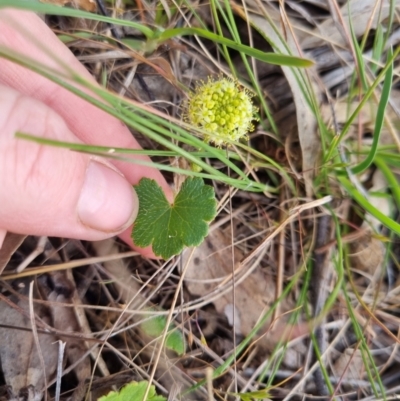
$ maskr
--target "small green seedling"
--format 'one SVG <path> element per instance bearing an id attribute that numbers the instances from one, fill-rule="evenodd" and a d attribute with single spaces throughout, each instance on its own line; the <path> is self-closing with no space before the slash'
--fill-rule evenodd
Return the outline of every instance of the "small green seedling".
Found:
<path id="1" fill-rule="evenodd" d="M 137 246 L 142 247 L 152 245 L 154 254 L 166 259 L 181 252 L 184 247 L 196 246 L 200 244 L 208 233 L 209 224 L 214 218 L 216 214 L 216 204 L 214 190 L 210 185 L 205 185 L 202 179 L 189 177 L 183 183 L 180 191 L 176 196 L 172 205 L 167 200 L 161 188 L 154 180 L 143 178 L 135 188 L 139 199 L 139 212 L 132 233 L 132 238 Z"/>
<path id="2" fill-rule="evenodd" d="M 186 347 L 184 335 L 180 330 L 175 328 L 172 322 L 169 327 L 169 331 L 166 337 L 165 344 L 166 348 L 175 352 L 179 355 L 184 355 Z M 166 327 L 167 319 L 165 315 L 158 315 L 146 320 L 141 324 L 141 328 L 147 335 L 151 337 L 156 338 L 160 337 L 163 333 Z"/>
<path id="3" fill-rule="evenodd" d="M 113 391 L 104 396 L 99 398 L 98 401 L 143 401 L 146 390 L 148 383 L 147 381 L 142 381 L 140 382 L 132 382 L 126 385 L 121 389 L 117 392 Z M 156 394 L 155 387 L 153 384 L 145 401 L 166 401 L 165 397 Z"/>

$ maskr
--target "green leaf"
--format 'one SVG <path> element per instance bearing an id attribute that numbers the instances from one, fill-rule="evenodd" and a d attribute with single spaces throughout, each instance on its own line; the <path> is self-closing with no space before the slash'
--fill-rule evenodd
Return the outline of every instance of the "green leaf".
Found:
<path id="1" fill-rule="evenodd" d="M 163 42 L 169 39 L 179 36 L 190 35 L 196 35 L 213 41 L 222 45 L 224 45 L 264 62 L 277 65 L 296 67 L 310 67 L 315 64 L 312 60 L 290 55 L 265 52 L 234 41 L 223 36 L 217 35 L 205 29 L 189 27 L 180 28 L 168 29 L 159 33 L 159 37 L 156 32 L 152 40 L 154 40 Z"/>
<path id="2" fill-rule="evenodd" d="M 113 391 L 104 396 L 99 398 L 98 401 L 144 401 L 143 399 L 148 385 L 148 381 L 143 381 L 139 382 L 132 382 L 124 386 L 119 392 Z M 156 394 L 155 387 L 153 384 L 145 401 L 166 401 L 166 398 L 164 396 L 160 396 Z"/>
<path id="3" fill-rule="evenodd" d="M 213 187 L 204 184 L 201 178 L 188 177 L 184 182 L 172 205 L 167 200 L 162 190 L 154 180 L 143 178 L 135 188 L 139 199 L 139 210 L 132 234 L 132 238 L 136 245 L 140 247 L 153 246 L 153 253 L 166 259 L 181 252 L 185 246 L 196 246 L 200 244 L 208 233 L 209 222 L 213 220 L 216 214 L 216 202 Z"/>
<path id="4" fill-rule="evenodd" d="M 358 174 L 366 170 L 373 163 L 378 149 L 379 141 L 381 134 L 386 114 L 387 105 L 390 99 L 392 85 L 393 71 L 394 59 L 390 64 L 385 76 L 384 82 L 375 120 L 375 125 L 373 135 L 373 142 L 370 151 L 365 160 L 364 160 L 356 166 L 351 169 L 354 174 Z M 392 55 L 391 48 L 388 51 L 388 59 L 390 59 Z"/>
<path id="5" fill-rule="evenodd" d="M 158 316 L 154 316 L 147 320 L 142 323 L 141 326 L 142 330 L 148 335 L 155 338 L 160 337 L 165 329 L 167 320 L 163 314 Z M 169 332 L 166 338 L 165 344 L 166 348 L 175 351 L 179 355 L 183 355 L 186 349 L 184 336 L 180 330 L 175 329 L 172 323 L 169 328 Z"/>
<path id="6" fill-rule="evenodd" d="M 387 216 L 369 202 L 367 198 L 362 194 L 359 191 L 352 183 L 347 177 L 338 176 L 337 177 L 341 184 L 353 199 L 370 214 L 381 222 L 381 224 L 385 226 L 395 233 L 400 235 L 400 224 L 391 218 Z"/>

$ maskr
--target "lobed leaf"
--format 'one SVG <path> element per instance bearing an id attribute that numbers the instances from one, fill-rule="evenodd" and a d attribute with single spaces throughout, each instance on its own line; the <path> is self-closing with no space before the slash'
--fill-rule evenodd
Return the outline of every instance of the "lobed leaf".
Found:
<path id="1" fill-rule="evenodd" d="M 187 247 L 199 245 L 208 233 L 209 222 L 213 220 L 216 214 L 216 202 L 213 187 L 204 184 L 203 179 L 196 177 L 189 177 L 184 182 L 172 205 L 167 200 L 162 190 L 154 180 L 143 178 L 135 188 L 139 199 L 139 210 L 132 234 L 133 241 L 140 247 L 153 246 L 153 253 L 166 259 L 181 252 L 185 246 Z"/>

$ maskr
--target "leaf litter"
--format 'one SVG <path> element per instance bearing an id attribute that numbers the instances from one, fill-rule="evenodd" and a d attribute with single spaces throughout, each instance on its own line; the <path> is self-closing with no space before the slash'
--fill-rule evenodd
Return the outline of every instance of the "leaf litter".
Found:
<path id="1" fill-rule="evenodd" d="M 153 382 L 158 394 L 175 399 L 211 399 L 237 393 L 232 383 L 245 393 L 282 399 L 298 396 L 322 396 L 330 393 L 309 333 L 314 332 L 325 370 L 335 394 L 347 394 L 349 399 L 372 399 L 378 378 L 368 379 L 367 371 L 377 365 L 387 395 L 395 392 L 399 369 L 398 346 L 372 316 L 394 334 L 398 332 L 398 238 L 385 231 L 376 220 L 347 198 L 331 176 L 329 189 L 336 196 L 330 207 L 343 224 L 349 222 L 350 231 L 339 239 L 332 230 L 323 243 L 317 242 L 320 224 L 329 213 L 323 206 L 300 213 L 258 255 L 243 266 L 241 262 L 271 235 L 293 208 L 313 198 L 316 194 L 322 133 L 301 88 L 302 82 L 292 71 L 255 62 L 257 77 L 279 129 L 279 138 L 260 125 L 250 138 L 252 147 L 284 165 L 295 179 L 299 192 L 293 194 L 281 179 L 279 196 L 230 192 L 225 185 L 213 182 L 219 203 L 218 219 L 203 245 L 168 262 L 145 260 L 137 256 L 123 262 L 124 246 L 110 240 L 92 244 L 63 240 L 54 247 L 52 238 L 47 243 L 47 249 L 28 267 L 57 262 L 57 269 L 72 260 L 98 255 L 104 259 L 76 269 L 58 285 L 54 275 L 42 275 L 33 292 L 33 307 L 40 348 L 38 352 L 32 332 L 28 289 L 31 279 L 2 283 L 1 337 L 0 352 L 4 383 L 10 386 L 14 398 L 39 400 L 45 392 L 53 397 L 57 379 L 63 382 L 63 398 L 84 399 L 88 391 L 96 399 L 128 383 L 149 380 L 152 366 L 157 365 Z M 261 16 L 270 15 L 282 36 L 289 42 L 289 50 L 315 60 L 315 68 L 304 73 L 313 89 L 316 104 L 327 127 L 337 134 L 358 103 L 358 98 L 348 99 L 349 80 L 355 68 L 353 49 L 349 44 L 348 3 L 340 2 L 338 8 L 323 2 L 287 2 L 284 10 L 275 2 L 248 1 L 252 14 L 237 5 L 232 8 L 242 20 L 238 25 L 243 40 L 253 40 L 257 48 L 270 52 L 259 32 L 276 39 L 270 25 Z M 105 48 L 91 46 L 83 39 L 68 43 L 100 82 L 106 73 L 108 88 L 147 103 L 170 116 L 179 116 L 183 91 L 177 83 L 192 87 L 196 81 L 227 70 L 226 64 L 216 59 L 213 43 L 187 39 L 174 40 L 155 50 L 151 56 L 141 55 L 135 60 L 120 56 L 102 58 Z M 142 325 L 151 309 L 155 315 L 167 317 L 175 293 L 180 299 L 171 316 L 174 325 L 186 339 L 186 352 L 182 357 L 167 348 L 157 360 L 158 339 L 146 333 Z M 233 354 L 233 346 L 245 340 L 262 315 L 274 307 L 276 298 L 298 273 L 309 271 L 312 260 L 317 271 L 313 282 L 315 299 L 311 299 L 312 291 L 302 294 L 306 273 L 299 279 L 250 343 L 213 382 L 206 373 L 208 368 L 218 369 Z M 351 19 L 356 36 L 360 38 L 366 31 L 387 23 L 389 2 L 361 1 L 350 1 Z M 372 100 L 352 125 L 346 138 L 346 147 L 366 146 L 374 124 L 376 102 Z M 379 209 L 391 214 L 393 206 L 392 198 L 383 196 L 389 186 L 377 169 L 371 169 L 360 179 Z M 384 145 L 398 144 L 398 90 L 394 88 L 391 107 L 381 139 Z M 349 267 L 343 289 L 328 312 L 323 309 L 341 274 L 337 250 L 340 245 L 348 246 Z M 33 239 L 29 236 L 15 252 L 18 243 L 11 244 L 4 261 L 8 261 L 3 278 L 31 253 Z M 61 376 L 57 376 L 58 350 L 56 343 L 60 339 L 67 342 L 77 356 L 68 354 L 63 363 Z M 127 17 L 153 24 L 139 2 L 136 12 L 126 10 Z M 365 346 L 355 328 L 356 322 L 363 328 L 371 353 L 365 364 Z M 211 26 L 210 7 L 203 3 L 197 10 Z M 233 63 L 243 76 L 244 70 L 240 56 L 232 51 Z M 135 133 L 145 148 L 155 147 L 148 139 Z M 171 8 L 167 14 L 172 25 L 180 18 Z M 270 175 L 257 169 L 250 172 L 268 181 Z M 51 20 L 59 28 L 68 27 L 66 19 Z M 204 379 L 204 385 L 189 394 L 184 392 Z M 121 260 L 105 261 L 107 255 L 120 253 Z M 253 20 L 254 28 L 248 38 L 248 25 L 243 19 Z M 86 317 L 87 327 L 77 317 L 78 309 Z M 363 56 L 370 59 L 372 46 L 368 44 Z M 179 287 L 179 276 L 185 271 L 183 286 Z M 287 326 L 294 328 L 287 336 L 282 335 Z M 350 319 L 348 305 L 352 305 L 354 317 Z M 392 35 L 392 43 L 397 44 L 399 39 Z M 177 178 L 166 174 L 170 182 Z M 363 307 L 356 295 L 368 306 Z"/>

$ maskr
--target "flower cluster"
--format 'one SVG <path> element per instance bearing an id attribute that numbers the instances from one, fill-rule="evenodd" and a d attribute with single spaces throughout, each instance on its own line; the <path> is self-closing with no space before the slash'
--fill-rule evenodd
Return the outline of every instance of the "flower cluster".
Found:
<path id="1" fill-rule="evenodd" d="M 209 78 L 207 82 L 202 82 L 190 96 L 187 107 L 186 116 L 189 123 L 206 131 L 205 140 L 208 142 L 213 142 L 217 146 L 229 144 L 230 141 L 237 141 L 242 138 L 246 138 L 247 133 L 254 130 L 254 126 L 252 122 L 258 109 L 253 105 L 250 92 L 245 89 L 241 89 L 235 81 L 227 78 L 215 79 Z"/>

